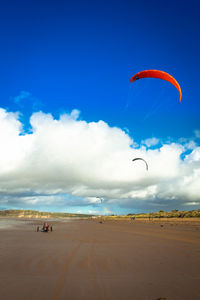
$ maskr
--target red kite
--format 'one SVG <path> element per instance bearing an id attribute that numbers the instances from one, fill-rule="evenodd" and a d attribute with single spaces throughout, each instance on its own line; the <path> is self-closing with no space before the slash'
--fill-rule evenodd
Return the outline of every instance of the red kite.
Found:
<path id="1" fill-rule="evenodd" d="M 181 101 L 182 94 L 180 86 L 177 81 L 176 81 L 174 77 L 173 77 L 169 74 L 163 71 L 157 70 L 144 70 L 146 71 L 142 71 L 135 74 L 130 80 L 131 83 L 139 79 L 144 78 L 156 78 L 168 81 L 169 82 L 175 86 L 179 92 L 179 105 Z"/>

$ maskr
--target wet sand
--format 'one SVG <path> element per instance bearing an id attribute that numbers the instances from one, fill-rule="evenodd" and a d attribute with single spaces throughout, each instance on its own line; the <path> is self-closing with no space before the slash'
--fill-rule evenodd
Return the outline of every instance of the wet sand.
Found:
<path id="1" fill-rule="evenodd" d="M 195 222 L 157 221 L 107 221 L 101 225 L 98 220 L 73 220 L 65 222 L 52 221 L 54 231 L 48 233 L 36 232 L 37 224 L 42 224 L 43 221 L 25 220 L 17 220 L 8 228 L 9 220 L 4 221 L 4 226 L 0 226 L 0 300 L 17 300 L 21 299 L 38 300 L 67 300 L 91 299 L 120 300 L 130 299 L 141 300 L 155 300 L 163 297 L 169 300 L 195 300 L 200 299 L 200 220 Z"/>

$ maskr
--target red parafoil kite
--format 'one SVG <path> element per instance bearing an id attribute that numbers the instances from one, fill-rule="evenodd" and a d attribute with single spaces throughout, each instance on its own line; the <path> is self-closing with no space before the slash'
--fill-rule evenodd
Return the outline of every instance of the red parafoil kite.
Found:
<path id="1" fill-rule="evenodd" d="M 142 71 L 135 74 L 130 80 L 131 83 L 139 79 L 144 78 L 157 78 L 168 81 L 169 82 L 175 86 L 179 92 L 179 103 L 180 105 L 182 94 L 181 89 L 178 83 L 175 79 L 174 77 L 173 77 L 169 74 L 163 71 L 157 70 L 144 70 L 146 71 Z"/>

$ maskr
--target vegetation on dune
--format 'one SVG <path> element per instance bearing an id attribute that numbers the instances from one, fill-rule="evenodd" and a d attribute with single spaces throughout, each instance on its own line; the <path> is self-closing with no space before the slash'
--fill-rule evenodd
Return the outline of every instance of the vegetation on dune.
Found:
<path id="1" fill-rule="evenodd" d="M 173 218 L 196 218 L 200 217 L 200 209 L 196 210 L 188 211 L 185 211 L 173 210 L 169 212 L 165 212 L 164 210 L 160 210 L 159 212 L 145 213 L 134 214 L 120 215 L 116 215 L 102 216 L 103 218 L 110 219 L 128 219 L 132 218 L 143 219 L 141 218 L 148 219 Z M 32 210 L 4 210 L 0 211 L 0 217 L 8 217 L 41 218 L 67 218 L 71 217 L 76 218 L 86 218 L 97 217 L 99 216 L 84 214 L 67 213 L 49 212 L 44 212 Z"/>
<path id="2" fill-rule="evenodd" d="M 15 217 L 40 218 L 64 218 L 75 217 L 80 218 L 91 217 L 91 215 L 83 214 L 66 213 L 48 212 L 43 212 L 31 210 L 3 210 L 1 211 L 0 212 L 0 217 Z"/>
<path id="3" fill-rule="evenodd" d="M 200 217 L 200 209 L 197 210 L 187 211 L 185 211 L 173 210 L 169 212 L 165 212 L 164 210 L 160 210 L 159 212 L 149 213 L 131 214 L 126 215 L 129 217 L 144 218 L 187 218 Z"/>
<path id="4" fill-rule="evenodd" d="M 188 211 L 185 211 L 173 210 L 169 212 L 165 212 L 164 210 L 160 210 L 159 212 L 146 213 L 142 213 L 134 214 L 130 213 L 126 215 L 116 215 L 104 216 L 104 218 L 111 219 L 149 219 L 149 220 L 153 219 L 172 218 L 199 218 L 200 216 L 200 209 L 196 210 Z"/>

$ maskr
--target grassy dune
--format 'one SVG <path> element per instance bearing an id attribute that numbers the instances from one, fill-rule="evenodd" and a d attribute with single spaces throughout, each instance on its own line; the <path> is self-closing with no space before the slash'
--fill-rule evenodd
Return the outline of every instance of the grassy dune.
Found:
<path id="1" fill-rule="evenodd" d="M 92 216 L 90 215 L 83 214 L 79 214 L 65 213 L 43 212 L 32 210 L 2 210 L 4 211 L 0 211 L 0 217 L 6 217 L 25 218 L 70 218 L 68 217 L 87 218 Z"/>
<path id="2" fill-rule="evenodd" d="M 159 212 L 148 213 L 132 214 L 125 215 L 121 216 L 116 216 L 114 215 L 108 217 L 112 219 L 119 218 L 128 218 L 147 219 L 161 219 L 166 218 L 164 219 L 173 218 L 200 218 L 200 209 L 196 210 L 188 211 L 183 211 L 173 210 L 169 212 L 165 212 L 164 210 L 160 210 Z"/>
<path id="3" fill-rule="evenodd" d="M 117 215 L 103 216 L 103 218 L 110 219 L 128 219 L 132 218 L 141 219 L 158 219 L 179 218 L 200 218 L 200 209 L 196 210 L 188 211 L 183 211 L 173 210 L 169 212 L 165 212 L 164 210 L 158 211 L 160 212 L 148 213 L 133 214 L 123 215 Z M 95 216 L 93 215 L 81 214 L 67 213 L 47 212 L 43 212 L 32 210 L 4 210 L 0 211 L 0 217 L 7 217 L 28 218 L 67 218 L 71 217 L 84 218 L 90 218 Z"/>

